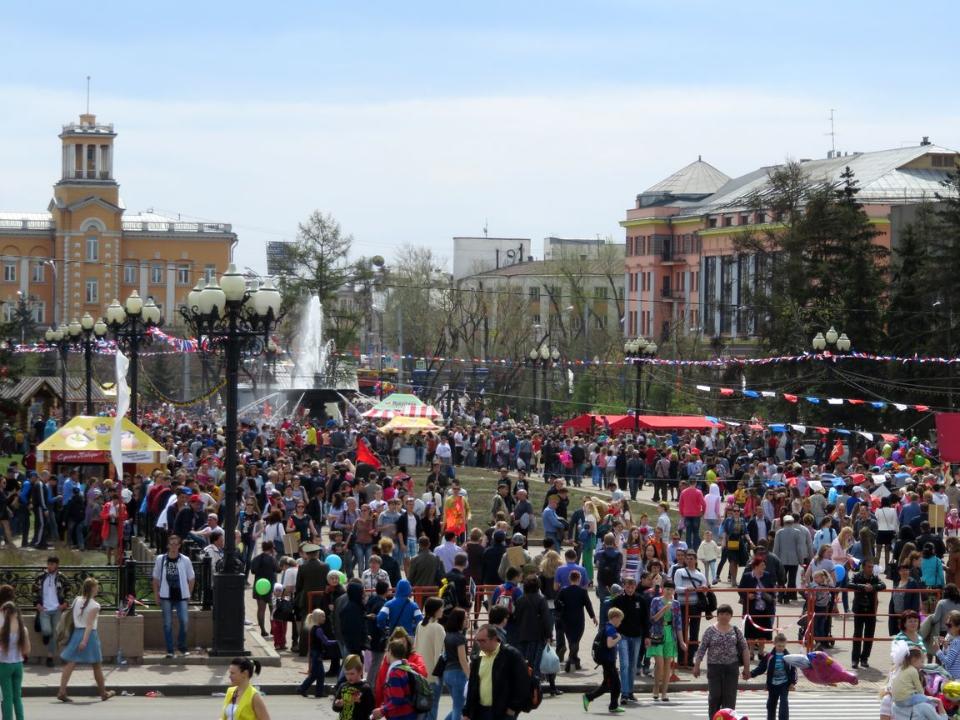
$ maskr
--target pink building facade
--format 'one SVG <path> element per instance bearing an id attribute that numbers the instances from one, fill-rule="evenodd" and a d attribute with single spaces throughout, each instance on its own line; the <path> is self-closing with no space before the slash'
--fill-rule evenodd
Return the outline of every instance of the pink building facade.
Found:
<path id="1" fill-rule="evenodd" d="M 776 226 L 777 219 L 754 209 L 753 197 L 762 196 L 772 167 L 763 167 L 733 179 L 700 158 L 640 194 L 620 224 L 626 231 L 624 336 L 642 336 L 661 341 L 675 334 L 748 339 L 754 334 L 754 322 L 745 301 L 757 280 L 757 258 L 735 251 L 736 235 Z M 836 182 L 849 165 L 860 185 L 859 197 L 878 232 L 876 241 L 890 248 L 896 246 L 899 230 L 912 218 L 918 204 L 935 200 L 935 194 L 945 192 L 942 183 L 956 166 L 959 153 L 924 142 L 918 146 L 882 151 L 833 156 L 824 160 L 800 161 L 812 181 Z"/>

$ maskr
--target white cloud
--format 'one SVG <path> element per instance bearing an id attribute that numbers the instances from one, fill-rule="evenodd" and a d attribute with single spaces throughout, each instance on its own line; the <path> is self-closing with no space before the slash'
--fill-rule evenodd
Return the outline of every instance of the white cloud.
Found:
<path id="1" fill-rule="evenodd" d="M 827 115 L 830 99 L 761 92 L 741 87 L 604 87 L 578 96 L 472 97 L 340 105 L 311 99 L 287 103 L 163 102 L 107 97 L 97 99 L 95 109 L 101 121 L 114 122 L 118 131 L 116 171 L 129 210 L 153 208 L 233 223 L 240 236 L 239 262 L 262 269 L 264 240 L 293 237 L 297 222 L 315 208 L 333 213 L 356 238 L 358 253 L 386 253 L 403 242 L 427 245 L 449 258 L 452 235 L 478 233 L 488 220 L 491 235 L 532 236 L 537 253 L 545 235 L 623 237 L 617 224 L 637 193 L 700 155 L 731 176 L 792 157 L 821 157 L 829 147 Z M 0 157 L 0 209 L 44 209 L 59 170 L 58 128 L 79 110 L 76 97 L 20 87 L 1 89 L 16 112 L 5 113 L 0 123 L 6 141 Z M 875 95 L 878 104 L 857 103 L 859 115 L 839 115 L 839 147 L 856 151 L 896 146 L 925 134 L 941 145 L 956 145 L 955 118 L 906 109 L 891 115 L 886 97 Z"/>

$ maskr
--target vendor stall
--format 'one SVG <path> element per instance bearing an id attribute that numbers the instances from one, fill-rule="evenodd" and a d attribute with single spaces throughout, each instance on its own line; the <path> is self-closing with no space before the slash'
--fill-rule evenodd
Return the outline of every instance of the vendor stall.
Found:
<path id="1" fill-rule="evenodd" d="M 419 417 L 396 416 L 378 429 L 381 433 L 398 432 L 410 433 L 434 431 L 441 429 L 428 418 Z"/>
<path id="2" fill-rule="evenodd" d="M 111 456 L 111 441 L 114 425 L 114 417 L 81 416 L 74 417 L 37 447 L 37 469 L 57 470 L 60 465 L 81 466 L 81 475 L 88 476 L 108 477 L 113 471 Z M 124 466 L 130 465 L 131 471 L 147 473 L 158 467 L 166 467 L 167 454 L 164 448 L 128 419 L 123 417 L 121 442 Z"/>

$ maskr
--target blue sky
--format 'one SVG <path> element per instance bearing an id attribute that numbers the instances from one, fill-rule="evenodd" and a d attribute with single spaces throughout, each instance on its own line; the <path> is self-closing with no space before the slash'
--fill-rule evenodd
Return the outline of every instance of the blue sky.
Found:
<path id="1" fill-rule="evenodd" d="M 43 210 L 58 170 L 57 130 L 83 109 L 84 76 L 93 75 L 93 111 L 118 130 L 116 169 L 126 206 L 232 222 L 240 235 L 239 261 L 262 269 L 264 240 L 293 237 L 296 223 L 316 207 L 334 214 L 356 238 L 358 252 L 387 254 L 403 242 L 427 245 L 448 259 L 453 235 L 477 234 L 487 221 L 492 235 L 532 236 L 535 250 L 545 235 L 623 237 L 617 223 L 635 194 L 700 155 L 731 176 L 790 157 L 820 157 L 829 149 L 829 108 L 837 108 L 837 146 L 853 151 L 913 144 L 924 134 L 943 146 L 960 147 L 960 102 L 952 90 L 957 64 L 949 33 L 960 11 L 948 2 L 908 6 L 891 3 L 554 2 L 265 3 L 21 3 L 5 8 L 0 86 L 5 100 L 0 129 L 10 141 L 0 144 L 0 210 Z M 89 18 L 87 25 L 58 17 Z"/>

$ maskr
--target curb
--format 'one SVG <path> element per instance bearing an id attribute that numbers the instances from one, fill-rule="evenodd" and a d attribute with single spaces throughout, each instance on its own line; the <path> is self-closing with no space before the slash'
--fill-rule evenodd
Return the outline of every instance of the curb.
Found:
<path id="1" fill-rule="evenodd" d="M 162 693 L 161 697 L 202 697 L 221 696 L 227 686 L 201 685 L 112 685 L 108 683 L 108 689 L 116 690 L 119 698 L 121 692 L 127 692 L 141 698 L 148 692 L 154 691 Z M 265 684 L 257 685 L 258 689 L 267 696 L 274 695 L 297 695 L 297 683 L 289 684 Z M 23 686 L 22 693 L 24 697 L 55 697 L 58 691 L 58 686 Z M 686 692 L 690 691 L 705 692 L 708 688 L 706 681 L 671 683 L 671 689 L 677 692 Z M 597 683 L 558 683 L 557 688 L 565 693 L 582 693 L 595 688 Z M 97 695 L 95 688 L 90 686 L 70 688 L 70 695 L 78 697 L 93 697 Z M 765 685 L 748 684 L 739 686 L 738 692 L 765 691 Z M 649 693 L 652 689 L 652 683 L 637 683 L 635 687 L 635 693 Z M 549 691 L 544 687 L 544 702 L 550 699 Z M 327 687 L 328 692 L 332 690 L 333 684 L 328 682 Z"/>

